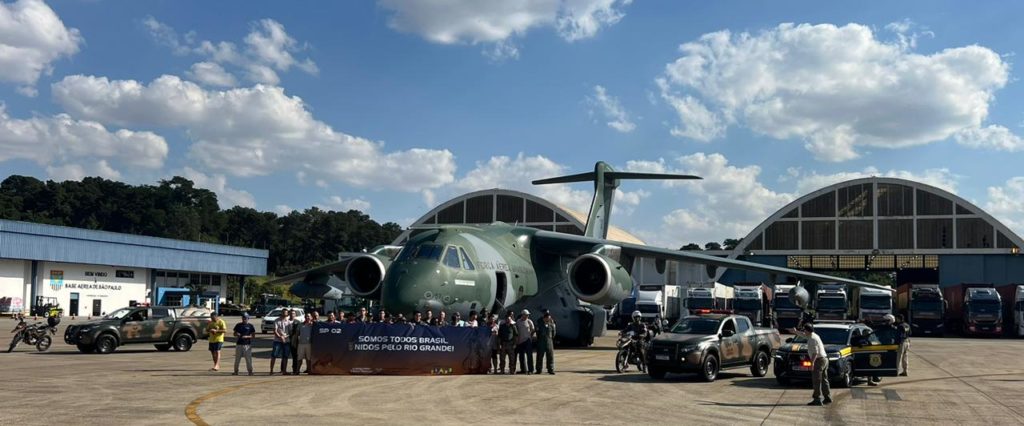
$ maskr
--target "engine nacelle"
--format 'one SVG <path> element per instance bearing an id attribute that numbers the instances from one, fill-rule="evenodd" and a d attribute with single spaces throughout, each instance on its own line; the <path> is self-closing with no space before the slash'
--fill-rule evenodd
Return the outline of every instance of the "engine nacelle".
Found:
<path id="1" fill-rule="evenodd" d="M 350 261 L 345 271 L 345 280 L 355 296 L 375 299 L 379 299 L 381 292 L 381 284 L 383 283 L 387 268 L 391 262 L 390 258 L 384 256 L 373 254 L 364 254 L 358 256 Z"/>
<path id="2" fill-rule="evenodd" d="M 589 253 L 580 256 L 571 263 L 568 270 L 570 289 L 577 298 L 586 302 L 599 305 L 609 305 L 617 303 L 628 296 L 632 290 L 633 282 L 629 273 L 621 264 L 610 258 L 601 254 Z"/>
<path id="3" fill-rule="evenodd" d="M 788 295 L 789 301 L 793 304 L 801 308 L 807 308 L 810 303 L 810 297 L 809 293 L 803 286 L 798 284 L 788 291 Z"/>

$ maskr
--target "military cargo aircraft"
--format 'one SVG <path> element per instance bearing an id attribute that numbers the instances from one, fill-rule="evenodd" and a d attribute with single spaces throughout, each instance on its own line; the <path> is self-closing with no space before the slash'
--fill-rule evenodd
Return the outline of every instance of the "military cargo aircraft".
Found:
<path id="1" fill-rule="evenodd" d="M 485 308 L 495 313 L 511 310 L 529 309 L 533 314 L 547 308 L 558 322 L 558 340 L 587 346 L 604 331 L 605 312 L 602 306 L 615 304 L 630 294 L 634 284 L 630 272 L 636 258 L 703 264 L 710 268 L 721 267 L 758 271 L 815 282 L 830 281 L 851 285 L 884 288 L 870 283 L 797 270 L 688 252 L 606 240 L 615 190 L 623 179 L 701 179 L 697 176 L 623 172 L 617 171 L 604 162 L 598 162 L 592 172 L 539 180 L 534 185 L 594 181 L 595 192 L 583 235 L 566 234 L 497 222 L 486 225 L 443 225 L 418 227 L 404 246 L 382 246 L 365 253 L 344 253 L 339 261 L 277 279 L 272 282 L 291 282 L 291 293 L 299 297 L 331 299 L 341 297 L 343 291 L 328 283 L 333 276 L 345 281 L 356 296 L 378 301 L 386 311 L 409 315 L 412 311 L 459 312 L 465 318 L 470 311 Z"/>

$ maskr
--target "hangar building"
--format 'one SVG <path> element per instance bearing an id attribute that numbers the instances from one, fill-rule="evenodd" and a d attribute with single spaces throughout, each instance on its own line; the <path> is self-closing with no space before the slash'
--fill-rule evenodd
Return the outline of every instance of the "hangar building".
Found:
<path id="1" fill-rule="evenodd" d="M 266 274 L 268 251 L 255 249 L 124 234 L 15 221 L 0 220 L 0 313 L 28 312 L 35 302 L 57 301 L 64 310 L 65 315 L 97 315 L 137 303 L 147 303 L 163 305 L 216 304 L 226 301 L 228 278 Z M 200 300 L 189 300 L 193 293 Z"/>
<path id="2" fill-rule="evenodd" d="M 895 275 L 897 285 L 908 283 L 937 283 L 945 287 L 962 283 L 990 283 L 999 286 L 1024 282 L 1024 256 L 1019 255 L 1024 240 L 985 211 L 962 198 L 939 188 L 904 179 L 872 177 L 841 182 L 810 193 L 785 206 L 751 231 L 728 256 L 760 263 L 826 273 L 848 271 L 877 271 Z M 722 283 L 749 281 L 769 282 L 771 278 L 763 274 L 736 270 L 718 271 Z"/>

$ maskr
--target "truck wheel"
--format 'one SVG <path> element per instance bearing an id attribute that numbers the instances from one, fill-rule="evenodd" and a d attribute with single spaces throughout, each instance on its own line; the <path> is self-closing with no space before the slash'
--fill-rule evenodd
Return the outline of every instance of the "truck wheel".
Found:
<path id="1" fill-rule="evenodd" d="M 701 378 L 706 382 L 712 382 L 716 379 L 719 372 L 719 362 L 717 356 L 714 354 L 708 354 L 705 358 L 702 366 Z"/>
<path id="2" fill-rule="evenodd" d="M 108 334 L 105 334 L 98 337 L 96 341 L 96 353 L 103 354 L 108 354 L 113 352 L 116 348 L 117 344 L 116 339 L 112 336 Z"/>
<path id="3" fill-rule="evenodd" d="M 190 350 L 193 344 L 191 336 L 186 333 L 178 333 L 173 340 L 173 346 L 176 351 L 186 352 Z"/>
<path id="4" fill-rule="evenodd" d="M 94 351 L 94 347 L 89 345 L 79 344 L 75 346 L 77 347 L 77 349 L 82 353 L 86 354 L 93 353 Z"/>
<path id="5" fill-rule="evenodd" d="M 767 353 L 763 351 L 759 351 L 755 356 L 752 362 L 750 372 L 755 377 L 763 377 L 767 374 L 770 362 L 770 358 Z"/>
<path id="6" fill-rule="evenodd" d="M 666 371 L 660 368 L 652 366 L 648 366 L 647 371 L 648 375 L 653 379 L 659 380 L 664 378 L 666 375 Z"/>
<path id="7" fill-rule="evenodd" d="M 40 338 L 36 345 L 36 347 L 39 352 L 43 352 L 47 351 L 50 347 L 52 343 L 52 337 L 45 335 Z"/>
<path id="8" fill-rule="evenodd" d="M 170 350 L 171 346 L 170 344 L 155 344 L 154 346 L 158 351 L 165 352 Z"/>

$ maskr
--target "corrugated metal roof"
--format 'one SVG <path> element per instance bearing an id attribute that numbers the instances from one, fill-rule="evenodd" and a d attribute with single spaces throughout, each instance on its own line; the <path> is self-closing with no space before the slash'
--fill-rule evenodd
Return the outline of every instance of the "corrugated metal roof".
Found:
<path id="1" fill-rule="evenodd" d="M 245 275 L 266 275 L 268 251 L 264 250 L 117 233 L 59 226 L 4 220 L 0 220 L 0 258 L 6 258 L 147 268 Z"/>

